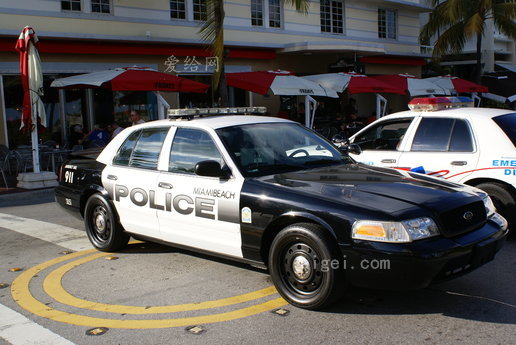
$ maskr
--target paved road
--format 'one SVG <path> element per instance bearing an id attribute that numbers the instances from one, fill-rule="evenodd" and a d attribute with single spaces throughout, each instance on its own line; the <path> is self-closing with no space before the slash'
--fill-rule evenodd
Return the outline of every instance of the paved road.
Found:
<path id="1" fill-rule="evenodd" d="M 59 208 L 48 194 L 41 193 L 33 197 L 15 197 L 7 202 L 0 197 L 0 283 L 10 284 L 8 288 L 0 289 L 0 345 L 9 344 L 184 344 L 326 344 L 336 343 L 369 344 L 516 344 L 516 241 L 511 239 L 493 262 L 464 277 L 419 291 L 403 292 L 350 289 L 339 304 L 322 312 L 310 312 L 286 305 L 273 290 L 266 272 L 246 266 L 153 244 L 134 243 L 127 251 L 109 255 L 90 250 L 81 221 L 71 217 Z M 87 330 L 105 326 L 108 330 L 102 335 L 86 335 Z M 287 310 L 285 317 L 272 313 L 278 308 Z M 199 326 L 199 335 L 186 330 L 193 326 Z M 23 270 L 14 273 L 8 270 L 17 267 Z"/>

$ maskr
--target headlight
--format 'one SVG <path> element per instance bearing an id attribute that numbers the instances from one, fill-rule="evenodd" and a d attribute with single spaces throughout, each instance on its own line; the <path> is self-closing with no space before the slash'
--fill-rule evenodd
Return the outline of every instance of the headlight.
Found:
<path id="1" fill-rule="evenodd" d="M 491 199 L 488 195 L 486 195 L 482 197 L 482 199 L 486 210 L 487 216 L 488 218 L 492 216 L 496 211 L 496 209 Z"/>
<path id="2" fill-rule="evenodd" d="M 423 217 L 400 222 L 387 222 L 363 220 L 357 221 L 353 224 L 352 231 L 352 238 L 366 240 L 382 242 L 406 243 L 421 239 L 432 237 L 438 235 L 439 233 L 438 227 L 432 219 L 427 217 Z"/>

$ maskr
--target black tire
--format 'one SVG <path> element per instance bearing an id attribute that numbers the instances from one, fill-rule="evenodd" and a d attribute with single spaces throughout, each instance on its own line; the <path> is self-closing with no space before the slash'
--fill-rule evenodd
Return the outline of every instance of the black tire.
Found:
<path id="1" fill-rule="evenodd" d="M 277 234 L 272 243 L 269 255 L 269 268 L 271 277 L 280 295 L 291 304 L 304 309 L 317 310 L 334 303 L 338 298 L 342 297 L 345 289 L 344 264 L 335 241 L 318 225 L 307 223 L 299 223 L 288 226 Z M 293 268 L 296 262 L 297 269 Z"/>
<path id="2" fill-rule="evenodd" d="M 516 222 L 516 201 L 513 195 L 507 188 L 502 185 L 497 183 L 482 183 L 476 186 L 478 188 L 486 192 L 491 198 L 498 212 L 508 221 L 509 225 L 509 229 L 512 229 L 513 234 L 515 232 Z"/>
<path id="3" fill-rule="evenodd" d="M 116 217 L 114 212 L 109 202 L 104 197 L 99 194 L 93 194 L 87 201 L 84 214 L 85 230 L 90 241 L 96 249 L 107 252 L 119 250 L 127 246 L 130 236 L 124 232 Z"/>

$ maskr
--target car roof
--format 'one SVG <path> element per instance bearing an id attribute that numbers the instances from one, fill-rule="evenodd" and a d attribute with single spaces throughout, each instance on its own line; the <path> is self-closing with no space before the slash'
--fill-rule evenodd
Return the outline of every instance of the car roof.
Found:
<path id="1" fill-rule="evenodd" d="M 405 117 L 424 116 L 429 117 L 447 117 L 469 118 L 474 117 L 490 118 L 510 113 L 515 113 L 515 110 L 505 109 L 488 108 L 468 107 L 464 107 L 462 108 L 456 108 L 434 111 L 410 111 L 410 110 L 394 113 L 381 118 L 384 119 L 396 118 Z"/>
<path id="2" fill-rule="evenodd" d="M 292 122 L 292 121 L 280 118 L 266 116 L 244 115 L 227 115 L 223 116 L 216 116 L 198 117 L 191 119 L 174 119 L 151 121 L 136 126 L 143 128 L 166 125 L 169 126 L 181 126 L 188 127 L 217 129 L 226 127 L 251 124 L 264 123 L 282 123 Z"/>

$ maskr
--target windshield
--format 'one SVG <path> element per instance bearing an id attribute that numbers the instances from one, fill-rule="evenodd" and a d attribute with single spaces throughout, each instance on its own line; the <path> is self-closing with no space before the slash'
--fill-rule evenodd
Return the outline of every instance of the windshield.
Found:
<path id="1" fill-rule="evenodd" d="M 515 147 L 516 147 L 516 113 L 512 113 L 508 114 L 495 117 L 493 119 L 497 124 L 505 133 L 512 142 Z"/>
<path id="2" fill-rule="evenodd" d="M 298 124 L 292 123 L 265 123 L 245 125 L 223 128 L 216 131 L 244 177 L 253 177 L 299 170 L 320 166 L 347 163 L 353 162 L 351 158 L 337 150 L 334 146 L 312 131 Z"/>

